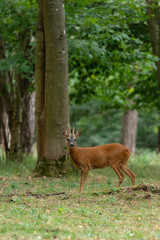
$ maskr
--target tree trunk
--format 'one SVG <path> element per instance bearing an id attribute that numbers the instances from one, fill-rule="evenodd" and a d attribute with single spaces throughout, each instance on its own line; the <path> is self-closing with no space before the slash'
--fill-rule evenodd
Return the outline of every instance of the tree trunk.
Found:
<path id="1" fill-rule="evenodd" d="M 33 93 L 29 93 L 27 92 L 23 98 L 22 107 L 22 115 L 21 134 L 21 143 L 22 151 L 28 155 L 32 154 L 33 152 L 33 147 L 35 139 L 35 94 Z"/>
<path id="2" fill-rule="evenodd" d="M 19 73 L 16 74 L 16 83 L 13 83 L 13 77 L 10 72 L 11 71 L 6 72 L 2 71 L 0 77 L 0 86 L 2 93 L 0 97 L 0 102 L 2 113 L 0 116 L 0 126 L 2 134 L 2 141 L 5 148 L 7 159 L 11 160 L 15 160 L 22 161 L 22 153 L 28 154 L 32 153 L 33 143 L 35 136 L 35 119 L 34 108 L 35 110 L 34 101 L 34 94 L 30 93 L 28 90 L 32 83 L 27 79 L 22 79 Z M 6 56 L 5 53 L 5 49 L 2 38 L 0 38 L 0 58 L 5 60 Z M 21 50 L 27 53 L 30 43 L 30 39 L 25 40 L 27 37 L 22 41 L 26 43 L 25 49 Z M 10 89 L 9 93 L 6 87 L 7 83 L 9 85 L 11 90 Z M 13 85 L 16 84 L 16 87 Z M 14 92 L 14 88 L 16 89 Z"/>
<path id="3" fill-rule="evenodd" d="M 147 12 L 149 17 L 148 21 L 149 25 L 149 29 L 151 37 L 152 47 L 153 54 L 157 56 L 159 59 L 159 60 L 155 62 L 157 69 L 157 79 L 159 89 L 160 87 L 160 7 L 158 3 L 158 1 L 154 0 L 147 0 L 148 5 Z M 158 148 L 158 152 L 160 152 L 160 126 L 159 126 L 157 144 Z"/>
<path id="4" fill-rule="evenodd" d="M 160 125 L 158 128 L 158 134 L 157 147 L 157 153 L 160 153 Z"/>
<path id="5" fill-rule="evenodd" d="M 21 111 L 21 98 L 20 81 L 20 76 L 18 73 L 16 76 L 16 80 L 17 86 L 16 93 L 13 110 L 12 122 L 11 131 L 11 141 L 10 152 L 9 156 L 10 160 L 16 160 L 20 162 L 22 161 L 22 156 L 21 139 L 21 125 L 22 121 L 21 116 L 22 116 Z"/>
<path id="6" fill-rule="evenodd" d="M 0 107 L 1 111 L 0 120 L 0 143 L 2 147 L 3 151 L 6 154 L 2 154 L 7 156 L 9 155 L 10 139 L 10 134 L 8 114 L 7 113 L 5 101 L 3 94 L 5 94 L 3 90 L 4 88 L 4 80 L 2 78 L 4 77 L 4 73 L 3 75 L 1 71 L 0 74 L 0 88 L 3 93 L 0 94 Z"/>
<path id="7" fill-rule="evenodd" d="M 121 139 L 121 144 L 122 144 L 129 148 L 132 153 L 134 153 L 136 148 L 136 138 L 137 128 L 138 114 L 137 110 L 128 110 L 128 111 L 124 113 L 122 122 Z"/>
<path id="8" fill-rule="evenodd" d="M 160 1 L 156 0 L 147 0 L 148 5 L 147 12 L 149 17 L 148 21 L 149 25 L 149 29 L 151 37 L 152 46 L 153 54 L 157 56 L 159 59 L 159 60 L 155 62 L 157 69 L 157 78 L 159 86 L 160 88 L 160 7 L 158 3 Z"/>
<path id="9" fill-rule="evenodd" d="M 42 155 L 42 142 L 43 138 L 42 133 L 43 135 L 42 126 L 43 128 L 42 121 L 43 115 L 42 117 L 44 103 L 45 85 L 45 49 L 44 34 L 43 15 L 42 0 L 39 0 L 38 16 L 36 34 L 36 61 L 35 70 L 36 90 L 36 134 L 37 146 L 38 162 Z"/>
<path id="10" fill-rule="evenodd" d="M 36 107 L 37 139 L 38 161 L 35 171 L 42 175 L 55 175 L 67 171 L 66 166 L 68 153 L 66 147 L 65 139 L 62 133 L 64 128 L 65 130 L 69 121 L 69 109 L 68 86 L 68 54 L 66 40 L 65 25 L 64 6 L 63 1 L 54 0 L 44 1 L 46 0 L 40 1 L 38 17 L 37 32 L 36 62 Z"/>
<path id="11" fill-rule="evenodd" d="M 11 130 L 11 125 L 12 107 L 13 97 L 12 86 L 10 94 L 8 92 L 6 86 L 7 85 L 11 84 L 11 75 L 9 71 L 7 72 L 1 71 L 0 74 L 0 87 L 1 91 L 0 98 L 0 107 L 1 111 L 0 118 L 1 138 L 1 141 L 3 146 L 5 150 L 5 153 L 8 158 L 9 154 L 9 150 L 11 141 L 11 133 L 10 128 Z M 3 40 L 4 39 L 0 38 L 0 59 L 4 59 L 6 58 L 5 54 L 5 50 Z"/>

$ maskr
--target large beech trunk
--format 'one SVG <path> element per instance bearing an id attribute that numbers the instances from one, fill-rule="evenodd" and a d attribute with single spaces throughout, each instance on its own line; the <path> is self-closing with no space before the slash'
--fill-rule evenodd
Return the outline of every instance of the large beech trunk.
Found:
<path id="1" fill-rule="evenodd" d="M 56 175 L 61 173 L 67 171 L 66 166 L 68 153 L 67 152 L 65 140 L 62 133 L 64 128 L 65 130 L 69 121 L 69 109 L 68 86 L 68 56 L 66 39 L 65 26 L 64 6 L 63 1 L 55 0 L 48 0 L 50 1 L 41 0 L 39 3 L 37 30 L 36 62 L 36 70 L 35 74 L 36 78 L 36 129 L 37 141 L 38 161 L 37 166 L 34 172 L 38 173 L 40 175 Z"/>
<path id="2" fill-rule="evenodd" d="M 128 110 L 128 111 L 124 113 L 122 122 L 121 139 L 120 141 L 121 143 L 122 144 L 129 148 L 132 153 L 134 153 L 136 148 L 136 140 L 137 128 L 138 114 L 137 110 Z"/>

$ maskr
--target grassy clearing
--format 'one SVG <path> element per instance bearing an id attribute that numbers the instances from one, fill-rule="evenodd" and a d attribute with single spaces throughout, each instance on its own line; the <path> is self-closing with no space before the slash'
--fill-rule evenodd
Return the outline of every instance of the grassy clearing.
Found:
<path id="1" fill-rule="evenodd" d="M 1 205 L 0 212 L 0 239 L 32 239 L 112 239 L 116 240 L 127 239 L 141 239 L 156 240 L 160 239 L 160 155 L 147 151 L 143 151 L 143 154 L 137 154 L 130 159 L 130 168 L 135 173 L 137 186 L 136 188 L 126 187 L 131 185 L 130 179 L 126 176 L 121 189 L 115 188 L 118 180 L 112 169 L 95 170 L 90 172 L 85 186 L 83 195 L 79 193 L 79 179 L 80 175 L 74 174 L 67 177 L 57 178 L 31 178 L 29 174 L 35 165 L 35 161 L 31 159 L 26 160 L 23 165 L 9 164 L 1 166 L 0 173 L 0 201 Z"/>

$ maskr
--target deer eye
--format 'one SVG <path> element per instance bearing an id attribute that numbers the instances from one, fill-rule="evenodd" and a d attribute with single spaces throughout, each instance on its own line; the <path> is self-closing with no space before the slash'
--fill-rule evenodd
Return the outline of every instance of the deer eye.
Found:
<path id="1" fill-rule="evenodd" d="M 77 139 L 74 139 L 75 142 Z"/>
<path id="2" fill-rule="evenodd" d="M 70 141 L 69 137 L 67 140 L 68 141 Z"/>

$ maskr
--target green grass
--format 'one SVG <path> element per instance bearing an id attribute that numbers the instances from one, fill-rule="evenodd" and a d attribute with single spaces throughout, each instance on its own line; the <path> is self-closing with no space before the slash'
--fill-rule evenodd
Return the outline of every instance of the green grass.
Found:
<path id="1" fill-rule="evenodd" d="M 57 178 L 32 178 L 30 174 L 35 165 L 35 159 L 25 159 L 24 164 L 8 163 L 2 163 L 0 169 L 0 239 L 6 240 L 39 239 L 108 239 L 114 240 L 129 239 L 134 239 L 156 240 L 160 239 L 160 155 L 146 150 L 131 157 L 129 165 L 131 169 L 136 175 L 136 183 L 139 187 L 132 189 L 130 179 L 126 176 L 120 189 L 115 188 L 118 180 L 116 175 L 112 169 L 108 168 L 101 170 L 96 170 L 90 171 L 85 185 L 83 194 L 79 194 L 79 182 L 80 174 L 73 174 L 67 177 Z M 58 195 L 53 195 L 57 193 L 61 193 Z"/>

